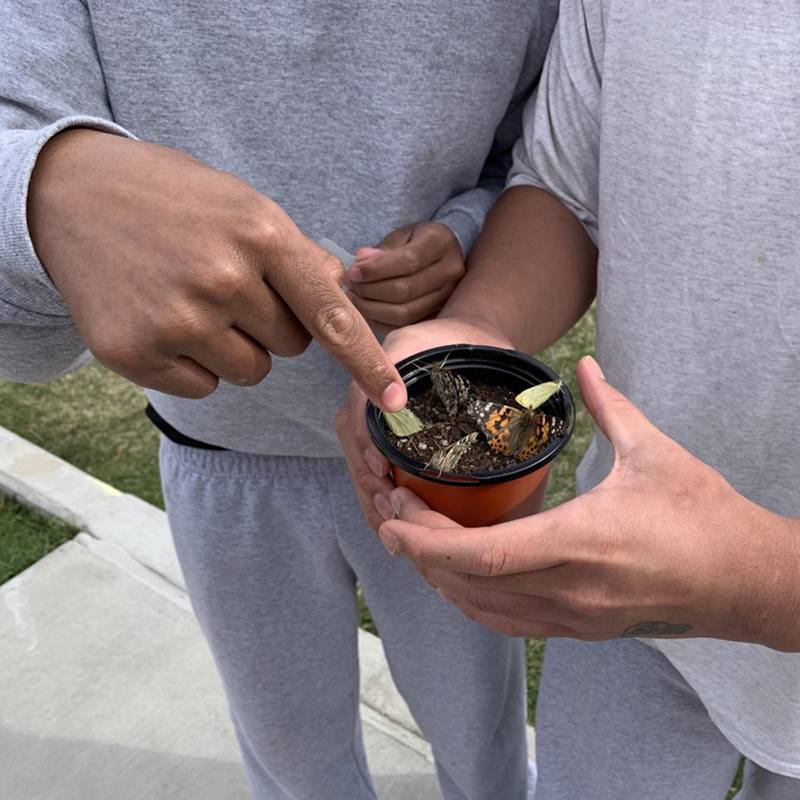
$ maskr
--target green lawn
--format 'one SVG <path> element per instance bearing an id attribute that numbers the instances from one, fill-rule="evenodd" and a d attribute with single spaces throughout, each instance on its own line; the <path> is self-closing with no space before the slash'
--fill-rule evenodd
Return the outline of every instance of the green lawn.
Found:
<path id="1" fill-rule="evenodd" d="M 21 572 L 51 551 L 75 535 L 75 531 L 65 524 L 55 519 L 41 516 L 23 507 L 8 497 L 0 494 L 0 584 Z"/>
<path id="2" fill-rule="evenodd" d="M 136 495 L 163 508 L 157 464 L 158 433 L 142 413 L 146 403 L 143 393 L 138 388 L 96 364 L 92 364 L 80 371 L 48 384 L 22 385 L 0 381 L 0 424 L 122 491 Z"/>
<path id="3" fill-rule="evenodd" d="M 79 372 L 46 385 L 24 386 L 0 381 L 0 424 L 14 431 L 107 483 L 163 508 L 157 468 L 158 434 L 141 412 L 146 404 L 143 395 L 137 388 L 93 363 Z M 54 523 L 43 524 L 15 505 L 5 501 L 0 507 L 0 567 L 10 566 L 3 579 L 28 565 L 62 542 L 69 534 Z M 547 505 L 560 504 L 574 495 L 574 470 L 591 437 L 592 423 L 579 404 L 575 436 L 553 468 Z M 559 371 L 563 367 L 564 377 L 578 400 L 574 377 L 574 366 L 580 356 L 593 351 L 594 319 L 591 313 L 566 337 L 541 357 Z M 528 642 L 530 716 L 532 721 L 544 646 L 542 642 Z M 369 613 L 361 602 L 362 627 L 374 631 Z M 34 534 L 34 530 L 51 532 Z"/>

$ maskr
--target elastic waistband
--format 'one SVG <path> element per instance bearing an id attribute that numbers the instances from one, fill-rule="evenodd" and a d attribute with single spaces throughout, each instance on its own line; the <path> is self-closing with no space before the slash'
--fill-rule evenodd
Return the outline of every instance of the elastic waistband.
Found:
<path id="1" fill-rule="evenodd" d="M 168 470 L 172 468 L 214 478 L 253 478 L 267 481 L 277 475 L 283 478 L 294 477 L 300 479 L 311 476 L 320 476 L 334 472 L 341 474 L 341 470 L 346 470 L 346 464 L 343 458 L 327 458 L 323 457 L 263 455 L 233 451 L 224 449 L 206 449 L 182 445 L 162 435 L 161 444 L 162 467 Z"/>
<path id="2" fill-rule="evenodd" d="M 205 450 L 213 450 L 218 451 L 227 449 L 222 447 L 197 440 L 187 436 L 178 430 L 163 418 L 149 402 L 145 409 L 145 414 L 152 423 L 165 437 L 175 443 L 183 446 Z"/>

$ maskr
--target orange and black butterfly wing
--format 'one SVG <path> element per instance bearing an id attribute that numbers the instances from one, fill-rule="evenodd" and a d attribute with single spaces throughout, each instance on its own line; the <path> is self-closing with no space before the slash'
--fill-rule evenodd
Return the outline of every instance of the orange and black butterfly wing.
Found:
<path id="1" fill-rule="evenodd" d="M 524 461 L 533 457 L 555 437 L 563 434 L 565 427 L 563 420 L 551 415 L 521 410 L 495 403 L 478 402 L 472 405 L 471 412 L 478 422 L 487 439 L 490 446 L 495 452 L 513 456 L 517 461 Z"/>
<path id="2" fill-rule="evenodd" d="M 514 423 L 517 418 L 523 416 L 523 412 L 510 406 L 494 403 L 478 402 L 473 405 L 471 410 L 486 437 L 491 448 L 496 452 L 508 455 L 513 455 L 513 450 L 511 442 L 512 430 L 516 429 Z"/>
<path id="3" fill-rule="evenodd" d="M 563 420 L 551 415 L 539 413 L 530 415 L 530 419 L 526 423 L 521 445 L 515 449 L 514 454 L 518 461 L 524 461 L 533 457 L 548 445 L 552 439 L 563 434 L 565 427 Z"/>

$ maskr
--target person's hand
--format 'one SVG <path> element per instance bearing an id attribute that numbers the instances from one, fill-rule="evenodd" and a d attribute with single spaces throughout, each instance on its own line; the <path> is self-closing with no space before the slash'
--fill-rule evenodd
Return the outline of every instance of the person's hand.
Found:
<path id="1" fill-rule="evenodd" d="M 385 238 L 376 248 L 364 247 L 356 251 L 356 260 L 347 273 L 352 302 L 373 325 L 378 330 L 384 332 L 429 318 L 443 307 L 465 273 L 464 257 L 456 237 L 448 227 L 440 223 L 423 222 L 398 229 Z"/>
<path id="2" fill-rule="evenodd" d="M 366 423 L 366 397 L 363 391 L 353 382 L 346 399 L 336 416 L 336 429 L 364 515 L 375 531 L 387 513 L 391 515 L 389 494 L 394 487 L 390 479 L 388 462 L 371 442 Z M 384 343 L 385 349 L 393 363 L 432 347 L 464 343 L 510 348 L 512 344 L 500 334 L 488 328 L 484 322 L 450 319 L 435 319 L 400 329 L 388 335 Z"/>
<path id="3" fill-rule="evenodd" d="M 577 369 L 586 406 L 615 449 L 616 461 L 607 479 L 590 492 L 548 512 L 487 528 L 466 529 L 430 510 L 406 488 L 393 491 L 391 512 L 400 518 L 386 521 L 378 532 L 387 549 L 411 559 L 431 583 L 470 618 L 500 632 L 515 636 L 565 636 L 594 641 L 625 636 L 654 637 L 708 637 L 761 643 L 780 650 L 800 650 L 800 530 L 797 522 L 763 510 L 734 491 L 723 477 L 655 428 L 631 402 L 607 384 L 595 360 L 586 358 Z"/>
<path id="4" fill-rule="evenodd" d="M 33 244 L 90 350 L 100 362 L 139 385 L 194 399 L 213 393 L 220 379 L 247 387 L 260 382 L 270 370 L 270 355 L 291 356 L 301 353 L 315 337 L 352 373 L 367 394 L 386 410 L 399 410 L 406 401 L 405 387 L 361 315 L 344 295 L 342 264 L 304 236 L 277 205 L 240 180 L 173 149 L 85 129 L 73 129 L 55 136 L 43 149 L 34 171 L 27 205 Z"/>

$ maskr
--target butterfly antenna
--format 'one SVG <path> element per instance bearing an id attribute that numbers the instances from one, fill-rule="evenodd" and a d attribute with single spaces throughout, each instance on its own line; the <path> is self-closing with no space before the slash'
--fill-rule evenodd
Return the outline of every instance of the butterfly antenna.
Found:
<path id="1" fill-rule="evenodd" d="M 419 358 L 412 360 L 409 364 L 409 366 L 413 366 L 419 369 L 430 375 L 431 369 L 428 365 L 420 363 Z"/>

